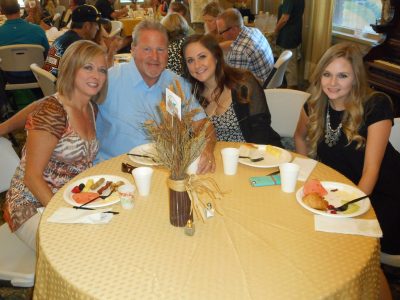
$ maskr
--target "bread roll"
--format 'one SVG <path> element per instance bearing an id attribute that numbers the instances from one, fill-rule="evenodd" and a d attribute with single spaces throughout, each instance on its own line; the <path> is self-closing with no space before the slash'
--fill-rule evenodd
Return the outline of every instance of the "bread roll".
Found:
<path id="1" fill-rule="evenodd" d="M 316 193 L 311 193 L 303 197 L 303 202 L 312 208 L 320 210 L 327 210 L 329 203 L 319 195 Z"/>

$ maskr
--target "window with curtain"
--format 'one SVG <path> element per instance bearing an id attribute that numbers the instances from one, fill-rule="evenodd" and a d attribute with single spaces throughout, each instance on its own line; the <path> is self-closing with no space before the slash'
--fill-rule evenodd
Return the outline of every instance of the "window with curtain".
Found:
<path id="1" fill-rule="evenodd" d="M 382 4 L 381 0 L 335 0 L 334 12 L 333 19 L 333 27 L 341 29 L 347 29 L 353 32 L 374 33 L 370 25 L 371 24 L 375 24 L 377 20 L 381 19 Z"/>

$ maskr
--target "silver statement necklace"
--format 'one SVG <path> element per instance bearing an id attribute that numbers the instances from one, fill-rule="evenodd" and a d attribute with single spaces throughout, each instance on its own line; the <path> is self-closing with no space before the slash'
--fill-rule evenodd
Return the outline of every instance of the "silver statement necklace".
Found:
<path id="1" fill-rule="evenodd" d="M 330 147 L 332 147 L 337 144 L 341 134 L 342 123 L 341 122 L 335 130 L 334 131 L 331 127 L 330 120 L 330 112 L 329 114 L 330 109 L 330 105 L 328 103 L 328 107 L 326 117 L 325 136 L 325 143 Z"/>

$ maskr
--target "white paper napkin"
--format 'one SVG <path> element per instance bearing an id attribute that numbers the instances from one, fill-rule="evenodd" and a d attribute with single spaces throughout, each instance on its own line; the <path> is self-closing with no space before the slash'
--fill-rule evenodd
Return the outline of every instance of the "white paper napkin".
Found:
<path id="1" fill-rule="evenodd" d="M 114 214 L 108 213 L 102 213 L 105 211 L 110 210 L 108 209 L 90 210 L 78 209 L 66 207 L 61 207 L 48 218 L 46 222 L 61 223 L 70 223 L 93 224 L 105 224 L 109 222 L 112 218 Z"/>
<path id="2" fill-rule="evenodd" d="M 330 232 L 348 234 L 362 235 L 365 236 L 376 237 L 378 238 L 383 236 L 383 234 L 378 221 L 376 219 L 372 220 L 357 219 L 351 218 L 336 218 L 328 217 L 320 215 L 314 215 L 314 220 L 315 230 L 318 231 Z"/>
<path id="3" fill-rule="evenodd" d="M 300 170 L 298 178 L 298 180 L 302 181 L 306 181 L 309 176 L 315 167 L 317 163 L 317 161 L 313 159 L 303 158 L 296 157 L 292 162 L 300 166 Z"/>

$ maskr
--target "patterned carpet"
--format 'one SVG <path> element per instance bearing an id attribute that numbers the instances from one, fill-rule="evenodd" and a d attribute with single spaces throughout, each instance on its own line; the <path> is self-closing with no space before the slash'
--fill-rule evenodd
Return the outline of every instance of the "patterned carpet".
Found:
<path id="1" fill-rule="evenodd" d="M 21 288 L 5 287 L 4 284 L 8 284 L 0 281 L 0 300 L 23 300 L 32 299 L 33 288 Z M 392 294 L 393 300 L 400 300 L 400 268 L 396 268 L 384 265 L 381 266 L 389 282 Z M 17 132 L 15 135 L 19 145 L 20 146 L 16 149 L 17 153 L 21 153 L 21 150 L 25 140 L 25 132 Z M 283 142 L 284 146 L 289 149 L 294 149 L 293 141 L 286 139 Z M 0 208 L 4 204 L 5 193 L 0 193 Z M 0 209 L 0 225 L 4 223 L 2 216 L 2 212 Z"/>

